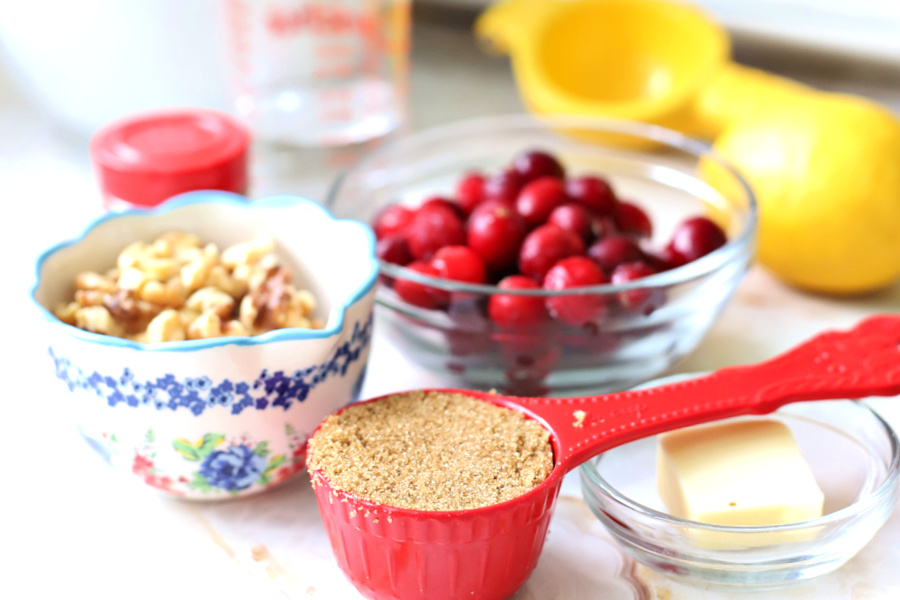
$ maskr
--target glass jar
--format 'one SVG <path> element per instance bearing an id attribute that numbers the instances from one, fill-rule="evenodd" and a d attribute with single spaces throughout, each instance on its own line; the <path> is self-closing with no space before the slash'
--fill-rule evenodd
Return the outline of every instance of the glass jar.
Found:
<path id="1" fill-rule="evenodd" d="M 359 143 L 386 135 L 398 127 L 406 118 L 410 1 L 403 0 L 225 0 L 225 19 L 235 99 L 235 112 L 249 124 L 257 139 L 305 147 L 331 147 Z"/>

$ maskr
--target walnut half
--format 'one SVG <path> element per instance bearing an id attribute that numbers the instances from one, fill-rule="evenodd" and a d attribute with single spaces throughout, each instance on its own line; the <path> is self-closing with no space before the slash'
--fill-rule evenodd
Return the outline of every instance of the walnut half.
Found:
<path id="1" fill-rule="evenodd" d="M 246 242 L 233 245 L 220 253 L 215 243 L 203 245 L 196 235 L 170 231 L 149 242 L 139 241 L 129 244 L 117 257 L 116 266 L 102 274 L 88 270 L 76 276 L 74 302 L 63 303 L 53 311 L 61 321 L 87 330 L 146 343 L 155 343 L 227 336 L 249 336 L 285 327 L 322 328 L 322 323 L 311 315 L 317 303 L 310 292 L 293 288 L 292 275 L 274 253 L 275 243 L 271 235 L 261 234 Z"/>

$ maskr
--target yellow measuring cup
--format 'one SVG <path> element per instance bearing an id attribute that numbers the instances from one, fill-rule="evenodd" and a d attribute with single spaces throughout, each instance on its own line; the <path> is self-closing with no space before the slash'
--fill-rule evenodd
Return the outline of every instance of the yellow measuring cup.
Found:
<path id="1" fill-rule="evenodd" d="M 702 12 L 690 6 L 658 0 L 503 0 L 481 15 L 476 24 L 476 35 L 499 51 L 509 53 L 520 94 L 532 112 L 551 114 L 585 114 L 649 122 L 705 138 L 714 138 L 730 123 L 809 91 L 799 83 L 733 63 L 728 33 Z"/>

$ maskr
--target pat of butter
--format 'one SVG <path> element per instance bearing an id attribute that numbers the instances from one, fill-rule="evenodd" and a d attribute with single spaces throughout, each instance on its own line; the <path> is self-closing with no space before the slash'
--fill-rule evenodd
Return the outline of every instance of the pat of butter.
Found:
<path id="1" fill-rule="evenodd" d="M 758 526 L 794 523 L 821 517 L 824 498 L 788 427 L 782 423 L 767 418 L 693 427 L 659 435 L 657 450 L 657 485 L 659 493 L 669 512 L 676 517 L 711 524 L 735 526 Z M 761 532 L 750 535 L 719 532 L 694 532 L 694 543 L 706 547 L 758 546 L 812 538 L 816 532 L 812 530 L 801 532 Z"/>

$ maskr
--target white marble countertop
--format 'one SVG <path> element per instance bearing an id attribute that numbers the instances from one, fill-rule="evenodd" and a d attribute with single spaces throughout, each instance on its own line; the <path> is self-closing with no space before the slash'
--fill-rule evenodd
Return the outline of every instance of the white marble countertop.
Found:
<path id="1" fill-rule="evenodd" d="M 4 576 L 0 578 L 0 598 L 53 598 L 89 594 L 94 598 L 293 598 L 350 599 L 359 597 L 340 572 L 331 555 L 308 484 L 302 477 L 274 491 L 245 499 L 211 504 L 179 502 L 121 484 L 78 437 L 70 423 L 55 418 L 56 387 L 51 387 L 38 340 L 29 335 L 34 321 L 25 293 L 32 280 L 33 260 L 39 251 L 80 231 L 100 210 L 99 196 L 87 161 L 86 140 L 63 133 L 23 99 L 0 72 L 0 180 L 7 212 L 1 237 L 4 281 L 2 300 L 7 410 L 0 424 L 5 507 L 0 516 Z M 703 344 L 677 371 L 704 370 L 765 359 L 823 329 L 848 327 L 867 314 L 900 311 L 900 284 L 875 295 L 852 299 L 833 299 L 803 294 L 781 285 L 758 267 L 753 269 Z M 635 565 L 621 554 L 582 501 L 576 480 L 567 478 L 543 555 L 534 575 L 515 596 L 516 600 L 605 598 L 726 599 L 739 597 L 680 585 Z M 412 84 L 412 129 L 470 116 L 521 111 L 505 60 L 482 57 L 465 31 L 448 27 L 418 26 Z M 772 594 L 766 598 L 884 600 L 900 598 L 900 510 L 867 547 L 845 567 L 814 582 Z M 898 80 L 885 81 L 880 71 L 837 66 L 807 71 L 801 61 L 782 65 L 784 72 L 824 88 L 861 92 L 900 109 Z M 376 333 L 364 396 L 440 383 L 440 378 L 417 371 Z M 320 194 L 328 177 L 310 178 L 291 169 L 289 154 L 258 154 L 256 190 Z M 900 404 L 876 403 L 895 427 L 900 427 Z M 771 69 L 773 57 L 760 50 L 747 52 Z"/>

